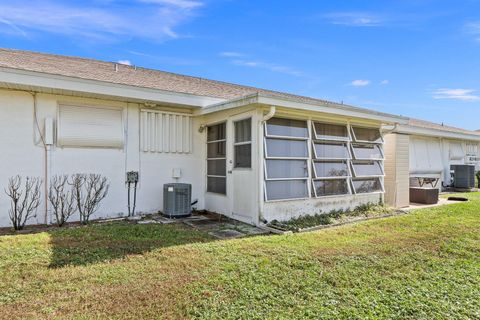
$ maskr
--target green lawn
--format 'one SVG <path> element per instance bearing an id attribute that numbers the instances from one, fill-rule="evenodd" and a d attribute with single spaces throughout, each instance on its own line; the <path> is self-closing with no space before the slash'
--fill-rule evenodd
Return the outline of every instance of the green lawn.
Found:
<path id="1" fill-rule="evenodd" d="M 207 235 L 179 225 L 135 225 L 116 223 L 26 235 L 0 237 L 0 318 L 73 318 L 77 319 L 110 318 L 132 319 L 155 318 L 245 319 L 340 318 L 350 319 L 381 318 L 413 319 L 480 318 L 480 193 L 467 194 L 471 202 L 415 211 L 407 215 L 360 223 L 313 232 L 281 236 L 265 236 L 227 241 L 214 241 Z"/>

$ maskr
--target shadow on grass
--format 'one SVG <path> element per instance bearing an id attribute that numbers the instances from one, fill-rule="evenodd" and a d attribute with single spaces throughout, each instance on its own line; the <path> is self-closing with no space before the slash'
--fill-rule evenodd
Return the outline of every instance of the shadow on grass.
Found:
<path id="1" fill-rule="evenodd" d="M 49 232 L 51 238 L 52 256 L 49 268 L 57 268 L 72 264 L 77 266 L 120 259 L 133 254 L 141 254 L 155 249 L 191 243 L 213 241 L 214 239 L 206 233 L 195 230 L 182 224 L 170 224 L 166 225 L 156 224 L 133 224 L 122 221 L 109 223 L 95 224 L 74 228 L 59 229 Z"/>

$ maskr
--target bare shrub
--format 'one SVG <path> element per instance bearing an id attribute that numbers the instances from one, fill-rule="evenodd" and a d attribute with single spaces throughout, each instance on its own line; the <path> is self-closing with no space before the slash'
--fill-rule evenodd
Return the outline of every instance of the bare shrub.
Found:
<path id="1" fill-rule="evenodd" d="M 103 177 L 99 174 L 76 174 L 72 176 L 72 184 L 75 195 L 76 202 L 80 217 L 80 222 L 83 224 L 88 224 L 90 217 L 98 208 L 101 202 L 106 196 L 108 194 L 109 186 L 107 178 Z"/>
<path id="2" fill-rule="evenodd" d="M 23 186 L 22 182 L 22 178 L 18 175 L 10 178 L 8 184 L 8 188 L 4 191 L 11 200 L 11 206 L 9 210 L 9 216 L 14 229 L 16 230 L 20 230 L 24 228 L 27 221 L 31 218 L 35 217 L 36 211 L 40 204 L 41 191 L 42 179 L 33 177 L 27 177 Z"/>
<path id="3" fill-rule="evenodd" d="M 75 213 L 76 209 L 76 202 L 75 191 L 72 184 L 69 180 L 68 175 L 59 175 L 52 177 L 50 184 L 48 198 L 52 206 L 53 212 L 56 218 L 56 222 L 59 227 L 63 226 L 71 216 Z"/>

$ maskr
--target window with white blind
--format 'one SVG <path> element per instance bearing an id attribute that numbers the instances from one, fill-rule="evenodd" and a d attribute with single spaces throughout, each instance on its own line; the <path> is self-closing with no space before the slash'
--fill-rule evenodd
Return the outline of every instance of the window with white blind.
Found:
<path id="1" fill-rule="evenodd" d="M 266 122 L 265 127 L 264 149 L 265 157 L 265 200 L 282 200 L 304 198 L 379 192 L 383 192 L 383 138 L 378 128 L 352 127 L 346 124 L 325 123 L 318 121 L 311 121 L 311 126 L 307 121 L 278 118 L 272 118 Z"/>
<path id="2" fill-rule="evenodd" d="M 474 143 L 467 143 L 466 146 L 466 155 L 469 156 L 477 156 L 478 154 L 478 144 Z"/>
<path id="3" fill-rule="evenodd" d="M 141 110 L 141 149 L 143 152 L 162 153 L 191 153 L 192 149 L 192 124 L 191 115 L 188 114 L 174 113 L 156 110 Z"/>
<path id="4" fill-rule="evenodd" d="M 226 194 L 226 123 L 222 123 L 214 125 L 207 126 L 207 192 L 222 194 Z"/>
<path id="5" fill-rule="evenodd" d="M 308 139 L 309 135 L 306 121 L 278 118 L 271 118 L 265 125 L 265 196 L 267 200 L 296 199 L 308 197 L 308 160 L 309 156 L 308 147 Z"/>
<path id="6" fill-rule="evenodd" d="M 60 105 L 58 109 L 57 134 L 57 144 L 61 147 L 86 147 L 115 148 L 123 148 L 124 142 L 123 109 L 114 107 L 87 106 L 67 105 Z"/>

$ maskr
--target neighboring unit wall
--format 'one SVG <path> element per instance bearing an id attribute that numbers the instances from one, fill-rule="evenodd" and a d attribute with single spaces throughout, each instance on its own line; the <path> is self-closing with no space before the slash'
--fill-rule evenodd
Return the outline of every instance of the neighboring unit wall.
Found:
<path id="1" fill-rule="evenodd" d="M 423 176 L 438 177 L 440 180 L 437 186 L 440 189 L 442 185 L 447 186 L 451 184 L 450 166 L 454 164 L 463 164 L 470 163 L 478 166 L 477 158 L 478 148 L 478 142 L 465 140 L 459 140 L 412 135 L 410 138 L 410 177 Z M 416 179 L 412 179 L 410 184 L 417 185 Z"/>
<path id="2" fill-rule="evenodd" d="M 394 207 L 404 207 L 409 205 L 409 178 L 410 174 L 409 169 L 409 142 L 410 140 L 408 135 L 392 133 L 385 136 L 385 145 L 384 143 L 385 159 L 384 165 L 385 171 L 385 203 Z"/>

